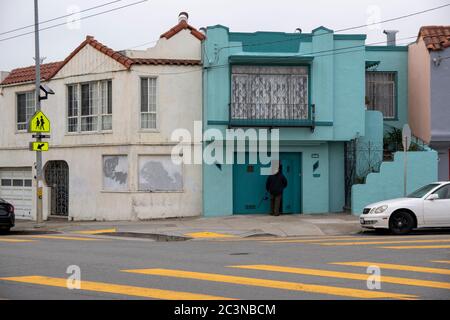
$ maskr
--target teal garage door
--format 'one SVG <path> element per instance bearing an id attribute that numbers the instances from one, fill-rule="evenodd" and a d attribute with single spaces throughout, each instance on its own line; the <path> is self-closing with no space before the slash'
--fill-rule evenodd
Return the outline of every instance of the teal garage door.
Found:
<path id="1" fill-rule="evenodd" d="M 233 210 L 234 214 L 270 214 L 270 195 L 266 192 L 265 187 L 267 176 L 261 175 L 261 167 L 269 167 L 269 165 L 262 166 L 260 163 L 256 164 L 249 164 L 249 155 L 246 154 L 245 164 L 235 164 L 233 168 Z M 301 153 L 280 153 L 280 160 L 283 167 L 283 172 L 288 181 L 288 186 L 283 193 L 282 210 L 283 214 L 301 213 Z"/>

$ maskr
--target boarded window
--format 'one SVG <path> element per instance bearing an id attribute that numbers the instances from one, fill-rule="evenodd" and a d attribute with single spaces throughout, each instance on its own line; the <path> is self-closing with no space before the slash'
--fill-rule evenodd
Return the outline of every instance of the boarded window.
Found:
<path id="1" fill-rule="evenodd" d="M 396 76 L 395 72 L 375 72 L 366 72 L 366 103 L 369 110 L 374 110 L 382 112 L 385 119 L 394 119 L 396 116 L 396 84 L 395 80 Z"/>
<path id="2" fill-rule="evenodd" d="M 139 191 L 162 192 L 170 192 L 181 191 L 183 190 L 182 175 L 182 169 L 181 165 L 174 164 L 172 161 L 171 156 L 140 156 L 139 161 Z"/>
<path id="3" fill-rule="evenodd" d="M 127 156 L 117 155 L 111 156 L 103 156 L 103 189 L 106 191 L 128 191 L 128 167 Z"/>
<path id="4" fill-rule="evenodd" d="M 280 67 L 246 66 L 233 66 L 232 71 L 232 119 L 249 119 L 264 120 L 268 119 L 297 120 L 308 119 L 309 115 L 308 100 L 308 67 Z"/>

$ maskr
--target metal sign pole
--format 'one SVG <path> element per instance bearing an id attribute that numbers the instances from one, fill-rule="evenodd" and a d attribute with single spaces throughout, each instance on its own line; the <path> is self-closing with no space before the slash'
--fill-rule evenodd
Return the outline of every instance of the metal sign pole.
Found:
<path id="1" fill-rule="evenodd" d="M 407 149 L 408 148 L 404 147 L 404 197 L 408 196 L 407 195 Z M 405 146 L 408 146 L 408 137 L 404 137 L 405 141 Z"/>
<path id="2" fill-rule="evenodd" d="M 34 0 L 35 27 L 35 59 L 36 67 L 35 86 L 36 112 L 41 111 L 40 90 L 41 81 L 40 68 L 40 63 L 39 36 L 39 27 L 38 4 L 38 0 Z M 42 151 L 36 151 L 36 193 L 37 199 L 36 216 L 36 220 L 37 224 L 43 223 L 43 208 L 42 203 L 43 187 L 42 164 Z M 38 134 L 36 137 L 36 142 L 41 142 L 41 139 Z"/>
<path id="3" fill-rule="evenodd" d="M 410 128 L 408 124 L 403 125 L 402 136 L 402 142 L 404 150 L 404 197 L 408 196 L 407 195 L 407 163 L 408 151 L 410 147 L 412 139 L 411 129 Z"/>

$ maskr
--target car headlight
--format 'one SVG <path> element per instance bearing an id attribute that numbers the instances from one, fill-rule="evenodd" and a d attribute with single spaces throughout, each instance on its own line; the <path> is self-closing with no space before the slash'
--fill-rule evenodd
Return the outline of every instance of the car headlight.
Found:
<path id="1" fill-rule="evenodd" d="M 388 207 L 388 205 L 384 205 L 382 206 L 381 206 L 375 209 L 374 213 L 378 214 L 382 213 L 386 211 Z"/>

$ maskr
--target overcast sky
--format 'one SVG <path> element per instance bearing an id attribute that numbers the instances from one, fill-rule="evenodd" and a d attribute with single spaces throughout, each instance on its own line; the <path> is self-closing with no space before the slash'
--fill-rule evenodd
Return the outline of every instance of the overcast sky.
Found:
<path id="1" fill-rule="evenodd" d="M 85 39 L 86 35 L 93 35 L 99 41 L 116 50 L 130 48 L 159 39 L 161 33 L 165 32 L 176 24 L 179 12 L 186 11 L 190 14 L 189 23 L 198 28 L 219 24 L 228 26 L 231 31 L 273 31 L 292 32 L 299 27 L 308 32 L 321 25 L 336 30 L 391 18 L 439 6 L 450 2 L 449 0 L 348 0 L 344 1 L 322 0 L 301 1 L 297 0 L 217 0 L 210 1 L 199 0 L 149 0 L 143 3 L 113 12 L 82 20 L 79 24 L 65 25 L 41 32 L 41 56 L 47 57 L 45 62 L 61 61 Z M 5 41 L 1 40 L 15 35 L 34 30 L 30 28 L 11 33 L 2 33 L 34 23 L 33 0 L 0 0 L 0 69 L 9 71 L 13 68 L 32 65 L 34 53 L 34 38 L 32 34 Z M 384 24 L 378 29 L 364 27 L 344 33 L 363 33 L 368 34 L 367 44 L 385 41 L 384 29 L 398 29 L 398 39 L 416 36 L 421 25 L 435 25 L 450 24 L 450 6 L 439 10 Z M 39 0 L 40 22 L 71 13 L 74 8 L 82 10 L 113 1 L 109 0 Z M 140 0 L 121 0 L 116 3 L 80 14 L 85 16 L 135 2 Z M 41 25 L 44 27 L 65 22 L 66 18 Z M 404 45 L 414 39 L 408 39 L 398 41 Z M 144 49 L 145 45 L 136 49 Z"/>

